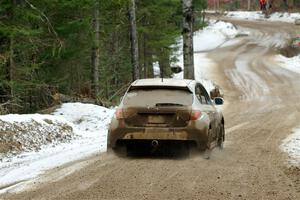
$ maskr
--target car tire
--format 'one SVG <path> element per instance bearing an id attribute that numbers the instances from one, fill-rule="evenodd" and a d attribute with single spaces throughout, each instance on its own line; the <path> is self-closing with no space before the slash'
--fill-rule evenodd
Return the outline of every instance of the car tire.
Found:
<path id="1" fill-rule="evenodd" d="M 183 143 L 179 144 L 177 151 L 176 150 L 175 155 L 177 155 L 179 157 L 189 157 L 190 155 L 190 148 L 188 144 L 186 143 Z"/>
<path id="2" fill-rule="evenodd" d="M 207 148 L 204 152 L 203 157 L 204 155 L 204 159 L 209 160 L 211 156 L 212 150 L 213 149 L 209 149 Z"/>
<path id="3" fill-rule="evenodd" d="M 113 154 L 117 156 L 118 157 L 123 158 L 127 157 L 127 149 L 125 145 L 121 145 L 123 146 L 117 146 L 113 148 L 112 149 Z"/>
<path id="4" fill-rule="evenodd" d="M 204 158 L 208 160 L 210 159 L 212 150 L 212 143 L 211 145 L 212 141 L 212 131 L 210 128 L 208 131 L 208 140 L 206 145 L 206 149 L 204 151 Z"/>
<path id="5" fill-rule="evenodd" d="M 224 124 L 221 124 L 220 132 L 218 138 L 218 143 L 217 144 L 220 149 L 223 149 L 224 147 L 225 135 L 225 131 Z"/>

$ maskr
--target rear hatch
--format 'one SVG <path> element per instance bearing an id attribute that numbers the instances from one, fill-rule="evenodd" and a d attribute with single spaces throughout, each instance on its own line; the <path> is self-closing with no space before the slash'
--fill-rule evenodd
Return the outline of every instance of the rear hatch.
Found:
<path id="1" fill-rule="evenodd" d="M 128 92 L 124 99 L 123 104 L 123 108 L 122 112 L 126 125 L 130 127 L 186 127 L 190 119 L 191 110 L 191 106 L 193 101 L 193 96 L 191 92 L 186 88 L 139 88 Z"/>

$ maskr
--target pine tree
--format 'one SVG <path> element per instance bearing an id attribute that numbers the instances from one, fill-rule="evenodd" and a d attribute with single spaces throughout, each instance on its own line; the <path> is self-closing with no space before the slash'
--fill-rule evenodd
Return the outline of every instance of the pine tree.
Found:
<path id="1" fill-rule="evenodd" d="M 130 21 L 128 15 L 128 6 L 133 0 L 120 0 L 116 1 L 106 0 L 62 0 L 58 1 L 36 0 L 1 0 L 0 5 L 0 104 L 9 102 L 9 110 L 13 112 L 32 112 L 52 105 L 54 93 L 61 93 L 72 96 L 87 97 L 97 97 L 103 102 L 117 102 L 132 80 L 132 58 L 135 58 L 135 63 L 139 63 L 139 77 L 153 77 L 153 62 L 160 62 L 162 76 L 167 77 L 171 75 L 170 64 L 174 59 L 172 55 L 176 50 L 176 44 L 181 36 L 182 24 L 182 7 L 181 0 L 140 0 L 135 2 L 137 46 L 138 57 L 131 56 Z M 198 3 L 203 4 L 204 0 L 195 0 L 195 17 L 202 14 L 196 9 Z M 195 28 L 201 28 L 202 20 L 195 20 Z M 97 19 L 100 26 L 93 26 L 93 19 Z M 93 62 L 90 55 L 94 55 L 94 60 L 100 63 Z"/>

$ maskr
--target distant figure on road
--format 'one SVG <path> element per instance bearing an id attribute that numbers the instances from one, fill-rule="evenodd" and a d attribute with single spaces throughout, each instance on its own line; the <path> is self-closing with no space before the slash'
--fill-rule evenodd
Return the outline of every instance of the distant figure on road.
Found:
<path id="1" fill-rule="evenodd" d="M 289 7 L 288 2 L 287 0 L 283 0 L 283 2 L 285 10 L 288 10 Z"/>
<path id="2" fill-rule="evenodd" d="M 262 10 L 263 14 L 266 10 L 266 2 L 267 4 L 266 0 L 259 0 L 261 12 Z"/>

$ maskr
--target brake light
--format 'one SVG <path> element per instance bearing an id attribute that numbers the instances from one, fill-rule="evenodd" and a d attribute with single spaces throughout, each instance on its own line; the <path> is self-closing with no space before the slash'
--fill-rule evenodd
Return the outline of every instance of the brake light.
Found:
<path id="1" fill-rule="evenodd" d="M 115 113 L 116 118 L 117 120 L 122 119 L 124 118 L 123 114 L 123 110 L 121 109 L 117 109 Z"/>
<path id="2" fill-rule="evenodd" d="M 195 110 L 191 112 L 190 120 L 194 120 L 192 121 L 199 119 L 201 116 L 201 112 L 199 111 L 195 111 Z"/>

